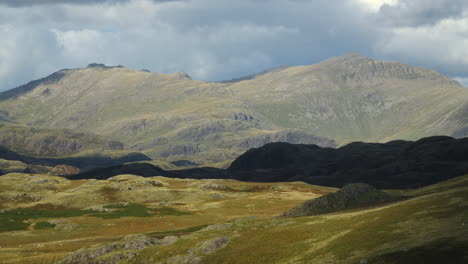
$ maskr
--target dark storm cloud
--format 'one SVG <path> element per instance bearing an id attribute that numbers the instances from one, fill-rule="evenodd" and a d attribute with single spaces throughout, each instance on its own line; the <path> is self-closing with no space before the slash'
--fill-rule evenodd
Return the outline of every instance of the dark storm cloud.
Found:
<path id="1" fill-rule="evenodd" d="M 386 4 L 381 7 L 378 16 L 388 24 L 399 26 L 411 26 L 432 25 L 438 23 L 440 20 L 448 18 L 461 18 L 468 9 L 468 0 L 399 0 L 396 4 L 392 5 Z"/>

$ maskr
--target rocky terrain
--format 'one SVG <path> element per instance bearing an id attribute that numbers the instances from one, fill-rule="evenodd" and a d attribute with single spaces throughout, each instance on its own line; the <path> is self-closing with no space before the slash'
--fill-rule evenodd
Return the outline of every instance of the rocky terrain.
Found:
<path id="1" fill-rule="evenodd" d="M 183 73 L 163 74 L 95 64 L 79 69 L 65 69 L 46 77 L 0 94 L 0 117 L 3 123 L 28 126 L 22 130 L 36 131 L 32 140 L 17 133 L 13 136 L 7 131 L 0 133 L 0 143 L 24 155 L 68 155 L 82 149 L 110 147 L 119 149 L 122 145 L 126 149 L 140 151 L 154 159 L 164 159 L 168 161 L 187 160 L 199 164 L 210 164 L 232 160 L 250 148 L 259 147 L 266 143 L 279 141 L 300 144 L 316 144 L 323 147 L 341 146 L 353 141 L 384 142 L 397 139 L 414 140 L 427 136 L 444 135 L 459 137 L 467 136 L 468 90 L 455 81 L 434 71 L 395 62 L 378 61 L 356 54 L 329 59 L 315 65 L 292 67 L 282 67 L 244 78 L 227 82 L 210 83 L 194 80 Z M 46 136 L 48 129 L 69 129 L 81 135 L 66 132 L 67 136 Z M 91 134 L 106 137 L 93 140 L 92 146 L 88 143 Z"/>

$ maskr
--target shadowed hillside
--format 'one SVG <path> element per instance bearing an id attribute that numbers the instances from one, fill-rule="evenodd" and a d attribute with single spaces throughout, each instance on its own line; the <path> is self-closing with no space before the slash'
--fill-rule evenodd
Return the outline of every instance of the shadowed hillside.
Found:
<path id="1" fill-rule="evenodd" d="M 164 170 L 149 164 L 130 164 L 94 170 L 78 175 L 71 176 L 71 179 L 106 179 L 123 173 L 144 176 L 162 176 L 178 178 L 211 179 L 235 179 L 244 181 L 267 182 L 303 181 L 312 184 L 337 187 L 341 187 L 347 184 L 360 182 L 369 184 L 381 189 L 416 188 L 436 183 L 468 173 L 468 138 L 458 139 L 442 136 L 425 138 L 414 142 L 408 141 L 394 141 L 380 144 L 356 142 L 337 149 L 320 147 L 315 145 L 297 145 L 285 143 L 271 143 L 259 148 L 249 150 L 234 161 L 227 170 L 212 168 L 196 168 L 180 170 Z"/>
<path id="2" fill-rule="evenodd" d="M 84 171 L 101 167 L 107 167 L 130 162 L 145 161 L 151 160 L 150 158 L 141 153 L 128 151 L 94 152 L 82 153 L 78 155 L 59 158 L 43 158 L 31 157 L 22 155 L 3 147 L 0 147 L 0 161 L 3 160 L 0 164 L 0 175 L 12 172 L 35 173 L 46 173 L 55 166 L 60 165 L 68 165 L 79 168 L 80 170 Z M 16 163 L 20 165 L 15 171 L 11 167 Z"/>
<path id="3" fill-rule="evenodd" d="M 251 149 L 234 161 L 228 170 L 231 177 L 239 180 L 258 181 L 302 181 L 314 184 L 329 186 L 340 187 L 350 183 L 363 182 L 381 189 L 404 188 L 415 188 L 435 183 L 468 173 L 468 138 L 458 139 L 440 136 L 424 138 L 414 142 L 408 141 L 394 141 L 381 144 L 356 142 L 337 149 L 323 148 L 313 145 L 296 145 L 284 143 L 272 143 L 260 148 Z"/>

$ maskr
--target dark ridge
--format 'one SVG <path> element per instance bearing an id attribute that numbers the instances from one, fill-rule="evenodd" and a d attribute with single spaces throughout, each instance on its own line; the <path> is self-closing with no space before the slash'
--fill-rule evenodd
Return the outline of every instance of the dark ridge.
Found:
<path id="1" fill-rule="evenodd" d="M 109 156 L 99 155 L 76 157 L 54 158 L 40 158 L 24 156 L 17 153 L 1 146 L 0 147 L 0 159 L 11 160 L 15 160 L 20 161 L 27 164 L 47 166 L 53 167 L 59 165 L 67 165 L 75 167 L 83 171 L 91 170 L 96 168 L 107 167 L 130 162 L 147 161 L 152 160 L 145 155 L 141 153 L 134 152 L 118 158 L 113 158 Z"/>
<path id="2" fill-rule="evenodd" d="M 15 98 L 23 94 L 25 94 L 33 90 L 40 85 L 54 84 L 58 82 L 67 75 L 67 70 L 61 70 L 59 71 L 54 73 L 44 78 L 32 81 L 26 84 L 7 91 L 3 92 L 0 93 L 0 101 L 2 101 L 7 100 L 11 98 Z"/>
<path id="3" fill-rule="evenodd" d="M 196 168 L 181 170 L 165 170 L 148 163 L 129 163 L 131 164 L 126 164 L 103 168 L 96 169 L 83 173 L 67 177 L 72 180 L 87 179 L 95 179 L 104 180 L 119 175 L 126 174 L 130 174 L 145 177 L 161 176 L 175 178 L 209 179 L 224 178 L 228 177 L 225 170 L 221 169 L 207 167 L 201 168 Z"/>
<path id="4" fill-rule="evenodd" d="M 341 187 L 347 184 L 359 182 L 370 184 L 380 189 L 407 188 L 418 188 L 463 175 L 468 173 L 468 138 L 459 139 L 443 136 L 437 136 L 422 139 L 414 142 L 408 141 L 394 141 L 386 143 L 370 143 L 354 142 L 338 149 L 324 148 L 313 145 L 299 145 L 284 143 L 271 143 L 259 148 L 251 149 L 236 159 L 228 169 L 230 176 L 235 179 L 249 181 L 273 182 L 278 181 L 302 181 L 312 184 L 337 187 Z"/>
<path id="5" fill-rule="evenodd" d="M 415 142 L 407 141 L 393 141 L 386 143 L 369 143 L 355 142 L 338 149 L 324 148 L 314 145 L 279 143 L 271 143 L 259 148 L 254 148 L 237 158 L 227 170 L 206 167 L 181 170 L 170 170 L 166 171 L 152 165 L 138 165 L 134 171 L 132 163 L 116 168 L 108 168 L 73 176 L 72 179 L 108 178 L 123 173 L 144 176 L 161 176 L 179 178 L 210 179 L 234 179 L 243 181 L 274 182 L 302 181 L 312 184 L 336 187 L 340 187 L 353 183 L 366 183 L 381 189 L 397 189 L 418 188 L 460 176 L 468 174 L 468 138 L 458 139 L 442 136 L 425 138 Z"/>
<path id="6" fill-rule="evenodd" d="M 79 174 L 70 176 L 67 178 L 72 179 L 93 179 L 104 180 L 118 175 L 127 174 L 138 175 L 144 177 L 148 177 L 157 176 L 165 174 L 163 169 L 148 163 L 134 163 L 130 164 L 126 164 L 103 168 L 94 169 L 94 170 Z"/>

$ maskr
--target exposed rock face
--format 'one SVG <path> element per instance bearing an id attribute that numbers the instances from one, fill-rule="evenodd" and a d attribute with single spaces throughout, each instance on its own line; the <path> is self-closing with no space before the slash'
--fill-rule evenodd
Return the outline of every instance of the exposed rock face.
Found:
<path id="1" fill-rule="evenodd" d="M 390 195 L 367 184 L 358 183 L 344 186 L 343 188 L 335 193 L 331 193 L 312 200 L 310 200 L 282 214 L 282 216 L 291 217 L 315 215 L 334 212 L 349 209 L 368 206 L 376 205 L 397 200 L 398 197 Z"/>
<path id="2" fill-rule="evenodd" d="M 24 155 L 52 157 L 60 157 L 75 154 L 87 150 L 121 150 L 125 147 L 121 142 L 107 139 L 101 136 L 91 134 L 81 133 L 60 129 L 50 129 L 11 125 L 0 124 L 0 145 L 11 149 Z"/>
<path id="3" fill-rule="evenodd" d="M 48 174 L 50 175 L 57 176 L 69 176 L 74 175 L 80 173 L 80 170 L 77 168 L 67 165 L 57 165 L 50 170 Z"/>

